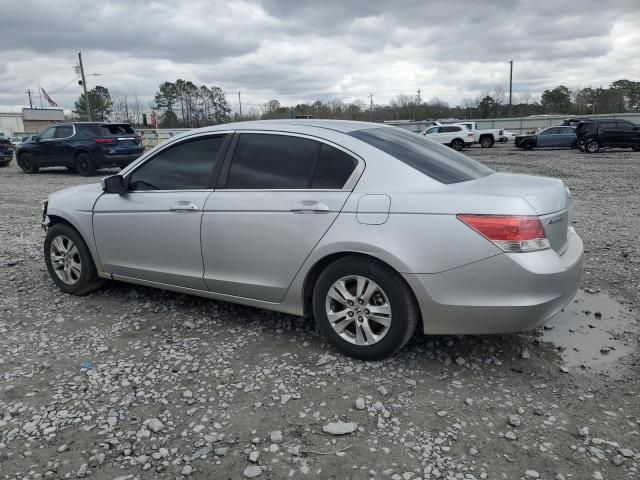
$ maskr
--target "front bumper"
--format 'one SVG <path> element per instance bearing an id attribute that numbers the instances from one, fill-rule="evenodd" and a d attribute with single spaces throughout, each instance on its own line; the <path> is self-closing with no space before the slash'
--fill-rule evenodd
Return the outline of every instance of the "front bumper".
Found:
<path id="1" fill-rule="evenodd" d="M 583 242 L 571 227 L 569 231 L 566 250 L 560 256 L 553 250 L 525 253 L 502 254 L 437 274 L 403 274 L 415 293 L 421 310 L 425 334 L 492 334 L 528 331 L 540 326 L 571 302 L 577 291 L 582 268 Z"/>

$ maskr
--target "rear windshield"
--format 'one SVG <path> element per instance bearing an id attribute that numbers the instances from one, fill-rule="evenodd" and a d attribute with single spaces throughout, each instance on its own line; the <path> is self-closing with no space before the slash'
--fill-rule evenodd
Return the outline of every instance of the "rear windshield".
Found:
<path id="1" fill-rule="evenodd" d="M 353 131 L 348 134 L 385 152 L 433 179 L 444 184 L 451 184 L 473 180 L 492 174 L 493 170 L 447 147 L 427 139 L 422 135 L 406 131 L 397 127 L 382 127 Z"/>
<path id="2" fill-rule="evenodd" d="M 129 135 L 134 134 L 134 130 L 130 125 L 124 124 L 105 124 L 101 126 L 103 135 Z"/>

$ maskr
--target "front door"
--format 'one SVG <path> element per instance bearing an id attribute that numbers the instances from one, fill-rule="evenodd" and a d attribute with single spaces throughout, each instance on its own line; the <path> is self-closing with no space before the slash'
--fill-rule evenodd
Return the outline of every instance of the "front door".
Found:
<path id="1" fill-rule="evenodd" d="M 257 132 L 239 134 L 234 152 L 227 155 L 220 186 L 207 200 L 202 223 L 202 252 L 204 263 L 204 279 L 209 289 L 217 293 L 272 302 L 281 301 L 302 264 L 335 220 L 349 195 L 359 171 L 359 161 L 339 148 L 301 136 Z"/>
<path id="2" fill-rule="evenodd" d="M 98 200 L 94 208 L 94 234 L 100 261 L 105 271 L 114 275 L 196 289 L 207 290 L 203 278 L 203 267 L 200 238 L 200 231 L 203 209 L 208 196 L 212 193 L 226 143 L 226 134 L 212 136 L 187 137 L 166 147 L 126 175 L 129 190 L 124 194 L 103 194 Z"/>
<path id="3" fill-rule="evenodd" d="M 57 127 L 53 126 L 44 130 L 38 135 L 36 144 L 32 147 L 32 156 L 39 166 L 47 166 L 53 164 L 54 162 L 55 133 Z"/>

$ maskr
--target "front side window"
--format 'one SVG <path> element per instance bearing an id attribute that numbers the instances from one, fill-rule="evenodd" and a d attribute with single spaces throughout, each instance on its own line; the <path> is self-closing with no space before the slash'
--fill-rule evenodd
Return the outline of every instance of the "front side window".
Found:
<path id="1" fill-rule="evenodd" d="M 73 127 L 70 125 L 63 125 L 65 126 L 60 126 L 56 127 L 55 137 L 53 138 L 60 138 L 60 139 L 64 138 L 71 137 L 74 133 Z"/>
<path id="2" fill-rule="evenodd" d="M 439 127 L 431 127 L 424 133 L 427 134 L 433 134 L 438 133 L 438 131 Z"/>
<path id="3" fill-rule="evenodd" d="M 450 184 L 477 179 L 492 174 L 493 170 L 447 147 L 396 127 L 381 127 L 352 131 L 349 135 L 377 148 L 431 178 L 444 184 Z"/>
<path id="4" fill-rule="evenodd" d="M 162 151 L 133 172 L 129 180 L 129 190 L 188 190 L 209 189 L 212 182 L 213 175 L 220 163 L 220 152 L 226 136 L 220 136 L 201 138 L 183 141 Z"/>
<path id="5" fill-rule="evenodd" d="M 43 131 L 38 135 L 39 140 L 45 140 L 54 138 L 56 127 L 50 127 Z"/>

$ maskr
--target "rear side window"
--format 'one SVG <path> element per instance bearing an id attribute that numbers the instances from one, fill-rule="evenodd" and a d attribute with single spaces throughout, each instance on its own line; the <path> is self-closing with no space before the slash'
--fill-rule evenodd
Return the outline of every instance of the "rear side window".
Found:
<path id="1" fill-rule="evenodd" d="M 326 144 L 322 144 L 320 150 L 319 156 L 312 180 L 311 188 L 320 189 L 341 189 L 352 174 L 357 165 L 357 160 L 344 152 Z"/>
<path id="2" fill-rule="evenodd" d="M 64 126 L 60 126 L 56 127 L 55 137 L 53 138 L 64 138 L 71 137 L 74 133 L 73 127 L 70 125 L 62 125 Z"/>
<path id="3" fill-rule="evenodd" d="M 627 122 L 623 122 L 619 121 L 617 123 L 617 129 L 619 130 L 628 131 L 632 131 L 634 128 L 635 127 L 631 124 Z"/>
<path id="4" fill-rule="evenodd" d="M 127 135 L 134 134 L 134 130 L 130 125 L 122 124 L 105 124 L 101 126 L 102 134 L 106 136 L 121 135 Z"/>
<path id="5" fill-rule="evenodd" d="M 461 127 L 457 126 L 443 126 L 442 128 L 441 126 L 439 132 L 442 133 L 448 133 L 457 132 L 461 131 Z"/>
<path id="6" fill-rule="evenodd" d="M 615 129 L 616 127 L 616 122 L 610 121 L 606 122 L 600 122 L 599 127 L 601 129 Z"/>
<path id="7" fill-rule="evenodd" d="M 132 174 L 129 181 L 129 190 L 168 190 L 209 189 L 213 175 L 220 163 L 220 151 L 226 136 L 217 136 L 184 141 L 160 152 L 149 161 L 145 163 Z"/>
<path id="8" fill-rule="evenodd" d="M 474 180 L 492 174 L 493 170 L 447 147 L 429 140 L 423 136 L 413 134 L 396 127 L 382 127 L 360 130 L 351 132 L 349 135 L 377 148 L 435 180 L 445 184 L 450 184 Z"/>
<path id="9" fill-rule="evenodd" d="M 344 152 L 329 145 L 309 139 L 294 136 L 282 135 L 245 133 L 240 135 L 231 163 L 226 188 L 234 189 L 341 189 L 353 172 L 358 161 Z"/>
<path id="10" fill-rule="evenodd" d="M 90 124 L 76 124 L 75 127 L 77 132 L 85 136 L 95 137 L 96 136 L 101 136 L 102 130 L 100 125 Z"/>

